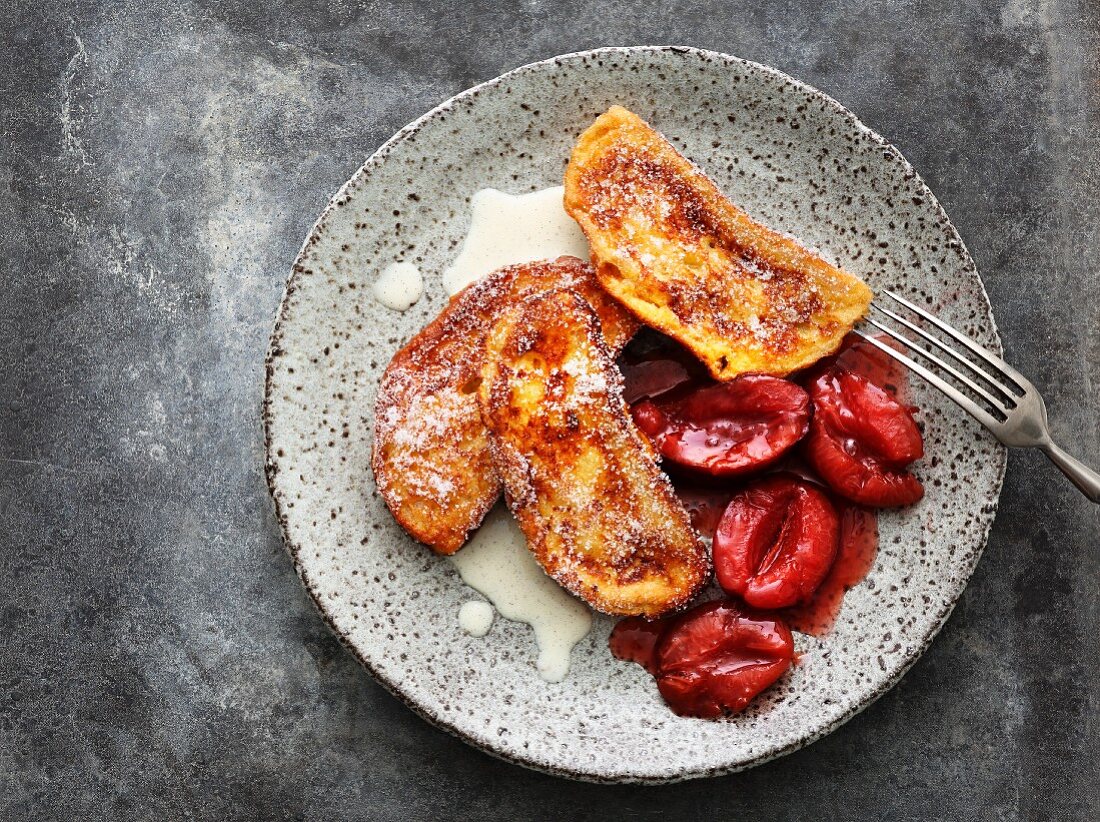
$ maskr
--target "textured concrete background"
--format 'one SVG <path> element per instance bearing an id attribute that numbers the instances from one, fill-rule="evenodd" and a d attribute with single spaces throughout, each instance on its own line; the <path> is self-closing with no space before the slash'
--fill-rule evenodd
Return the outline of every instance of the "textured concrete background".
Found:
<path id="1" fill-rule="evenodd" d="M 2 819 L 106 819 L 359 817 L 376 819 L 681 818 L 1094 819 L 1100 817 L 1100 641 L 1098 513 L 1035 454 L 1013 455 L 990 546 L 963 600 L 933 648 L 894 691 L 832 736 L 795 755 L 732 778 L 658 788 L 604 787 L 564 782 L 498 762 L 427 726 L 376 685 L 323 628 L 282 549 L 263 480 L 259 413 L 263 352 L 291 258 L 329 196 L 385 137 L 449 95 L 527 61 L 598 45 L 682 43 L 726 51 L 776 66 L 829 92 L 903 150 L 950 212 L 984 274 L 1010 357 L 1046 391 L 1057 434 L 1080 455 L 1099 465 L 1100 275 L 1097 7 L 1066 2 L 920 0 L 907 6 L 851 0 L 746 6 L 709 0 L 667 3 L 653 16 L 631 2 L 392 3 L 76 3 L 18 0 L 0 16 L 0 802 Z"/>

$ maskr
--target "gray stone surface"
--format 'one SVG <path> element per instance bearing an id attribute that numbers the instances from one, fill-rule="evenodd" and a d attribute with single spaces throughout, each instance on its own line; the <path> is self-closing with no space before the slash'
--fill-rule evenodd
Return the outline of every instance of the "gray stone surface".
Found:
<path id="1" fill-rule="evenodd" d="M 330 193 L 394 130 L 455 91 L 534 59 L 598 45 L 687 42 L 775 65 L 831 93 L 900 147 L 939 195 L 984 274 L 1010 357 L 1046 391 L 1057 434 L 1084 458 L 1100 465 L 1100 228 L 1098 19 L 1094 5 L 1061 2 L 865 4 L 856 0 L 743 6 L 705 0 L 672 4 L 651 15 L 630 2 L 420 3 L 57 3 L 17 0 L 0 15 L 0 686 L 0 819 L 363 818 L 377 819 L 682 818 L 1088 819 L 1100 817 L 1100 642 L 1098 513 L 1037 455 L 1013 454 L 990 545 L 969 589 L 935 645 L 895 690 L 835 734 L 795 755 L 740 775 L 655 789 L 574 784 L 499 763 L 425 724 L 377 686 L 321 625 L 284 553 L 265 490 L 258 419 L 264 349 L 289 263 Z"/>

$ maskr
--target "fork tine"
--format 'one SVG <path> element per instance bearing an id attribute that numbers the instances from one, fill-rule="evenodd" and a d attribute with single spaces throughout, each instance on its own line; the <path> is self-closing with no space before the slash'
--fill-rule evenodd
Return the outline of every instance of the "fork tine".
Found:
<path id="1" fill-rule="evenodd" d="M 889 317 L 946 353 L 978 375 L 997 390 L 1011 403 L 1011 407 L 1016 406 L 1017 395 L 975 364 L 941 340 L 927 331 L 885 307 L 872 303 L 871 307 L 877 311 Z M 962 379 L 955 370 L 950 370 L 954 375 Z M 963 380 L 976 389 L 975 385 L 967 380 Z M 907 340 L 900 338 L 903 343 L 909 344 Z"/>
<path id="2" fill-rule="evenodd" d="M 927 368 L 863 331 L 856 329 L 855 333 L 891 357 L 900 362 L 939 389 L 957 404 L 986 427 L 995 432 L 999 429 L 1001 422 L 964 394 Z"/>
<path id="3" fill-rule="evenodd" d="M 984 399 L 995 409 L 1007 415 L 1007 411 L 1004 407 L 1004 402 L 996 398 L 964 374 L 949 364 L 887 326 L 870 317 L 865 321 L 878 328 L 907 347 L 912 351 L 938 366 L 964 384 Z"/>
<path id="4" fill-rule="evenodd" d="M 1004 375 L 1020 390 L 1018 396 L 1023 396 L 1026 392 L 1026 379 L 1015 369 L 1002 359 L 996 356 L 939 318 L 908 300 L 891 291 L 884 289 L 882 293 L 904 306 L 952 337 Z"/>

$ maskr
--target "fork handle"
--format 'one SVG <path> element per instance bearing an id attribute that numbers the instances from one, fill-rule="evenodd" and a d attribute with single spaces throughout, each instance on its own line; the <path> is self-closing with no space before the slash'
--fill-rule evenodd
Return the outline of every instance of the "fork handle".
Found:
<path id="1" fill-rule="evenodd" d="M 1049 458 L 1073 483 L 1080 490 L 1093 502 L 1100 502 L 1100 474 L 1093 470 L 1077 459 L 1066 452 L 1050 440 L 1038 446 Z"/>

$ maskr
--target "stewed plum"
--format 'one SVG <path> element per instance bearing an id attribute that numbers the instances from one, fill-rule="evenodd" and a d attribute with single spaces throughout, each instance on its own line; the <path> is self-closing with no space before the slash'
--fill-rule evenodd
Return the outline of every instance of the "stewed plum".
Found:
<path id="1" fill-rule="evenodd" d="M 632 408 L 635 422 L 654 442 L 665 461 L 690 471 L 718 477 L 735 477 L 772 464 L 787 452 L 806 434 L 810 424 L 810 404 L 808 395 L 800 386 L 780 378 L 758 375 L 746 375 L 729 382 L 698 387 L 665 400 L 644 400 Z"/>
<path id="2" fill-rule="evenodd" d="M 776 474 L 754 483 L 733 497 L 720 520 L 713 542 L 714 567 L 718 582 L 727 593 L 739 595 L 750 606 L 769 609 L 785 608 L 808 601 L 826 577 L 837 554 L 840 530 L 840 520 L 836 509 L 825 492 L 813 483 L 789 474 Z"/>
<path id="3" fill-rule="evenodd" d="M 623 399 L 631 405 L 642 400 L 655 399 L 689 387 L 713 382 L 702 363 L 687 349 L 674 343 L 666 338 L 654 342 L 650 338 L 650 345 L 636 351 L 634 342 L 623 354 L 619 362 L 624 381 Z"/>
<path id="4" fill-rule="evenodd" d="M 869 506 L 882 507 L 902 506 L 914 503 L 923 497 L 923 486 L 906 467 L 924 454 L 922 437 L 909 409 L 863 376 L 843 369 L 829 368 L 814 379 L 809 388 L 814 407 L 814 417 L 805 441 L 805 454 L 811 464 L 832 489 L 850 500 Z"/>
<path id="5" fill-rule="evenodd" d="M 656 674 L 656 647 L 668 623 L 668 619 L 648 620 L 642 617 L 629 617 L 619 621 L 614 627 L 609 638 L 609 647 L 616 658 L 637 663 L 652 674 Z"/>
<path id="6" fill-rule="evenodd" d="M 754 611 L 729 600 L 718 600 L 705 603 L 689 610 L 669 623 L 656 647 L 656 679 L 659 692 L 674 712 L 682 716 L 713 718 L 741 711 L 749 702 L 783 675 L 789 668 L 794 655 L 793 639 L 790 630 L 779 618 Z"/>

